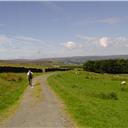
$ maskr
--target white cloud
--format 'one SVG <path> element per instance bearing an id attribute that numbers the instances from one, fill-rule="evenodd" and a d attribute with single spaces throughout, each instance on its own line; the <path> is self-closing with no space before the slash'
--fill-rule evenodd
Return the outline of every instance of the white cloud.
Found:
<path id="1" fill-rule="evenodd" d="M 9 38 L 8 37 L 4 35 L 0 35 L 0 44 L 3 43 L 8 43 L 9 42 Z"/>
<path id="2" fill-rule="evenodd" d="M 76 48 L 76 43 L 72 42 L 68 42 L 64 44 L 64 47 L 68 49 L 72 49 Z"/>
<path id="3" fill-rule="evenodd" d="M 22 58 L 37 58 L 45 55 L 46 57 L 45 53 L 47 53 L 48 49 L 50 49 L 48 44 L 43 41 L 39 39 L 36 39 L 32 37 L 22 36 L 12 36 L 0 35 L 0 59 L 5 59 Z"/>
<path id="4" fill-rule="evenodd" d="M 69 41 L 60 45 L 59 46 L 59 42 L 45 42 L 42 40 L 31 37 L 23 36 L 12 36 L 0 35 L 0 58 L 4 59 L 21 58 L 41 58 L 52 57 L 69 56 L 96 55 L 124 54 L 128 54 L 128 37 L 124 36 L 111 37 L 109 36 L 91 36 L 81 35 L 77 35 L 77 39 L 74 41 Z"/>
<path id="5" fill-rule="evenodd" d="M 93 46 L 94 45 L 100 46 L 105 48 L 109 45 L 109 41 L 110 41 L 109 37 L 95 37 L 89 36 L 91 37 L 82 35 L 77 35 L 78 38 L 84 40 L 84 41 L 83 45 L 89 43 Z"/>
<path id="6" fill-rule="evenodd" d="M 87 54 L 85 55 L 115 55 L 124 54 L 128 54 L 128 37 L 126 36 L 113 36 L 115 37 L 107 36 L 92 36 L 80 35 L 76 35 L 76 37 L 78 37 L 77 41 L 79 38 L 79 44 L 81 44 L 81 51 L 85 51 L 83 52 Z"/>
<path id="7" fill-rule="evenodd" d="M 108 42 L 108 37 L 103 37 L 99 39 L 99 42 L 101 46 L 105 48 L 106 47 L 108 46 L 109 40 Z"/>

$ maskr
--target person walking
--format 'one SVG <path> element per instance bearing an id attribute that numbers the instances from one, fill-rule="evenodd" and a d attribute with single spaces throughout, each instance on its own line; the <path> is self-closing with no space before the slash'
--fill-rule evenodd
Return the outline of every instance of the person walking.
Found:
<path id="1" fill-rule="evenodd" d="M 32 73 L 30 69 L 27 73 L 27 75 L 29 83 L 30 86 L 33 87 L 32 84 L 33 72 Z"/>

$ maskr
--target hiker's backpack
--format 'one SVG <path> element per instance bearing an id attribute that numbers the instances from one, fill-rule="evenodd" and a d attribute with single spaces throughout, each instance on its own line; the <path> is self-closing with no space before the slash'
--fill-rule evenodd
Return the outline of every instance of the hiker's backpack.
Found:
<path id="1" fill-rule="evenodd" d="M 29 76 L 29 78 L 32 79 L 32 73 L 30 71 Z"/>

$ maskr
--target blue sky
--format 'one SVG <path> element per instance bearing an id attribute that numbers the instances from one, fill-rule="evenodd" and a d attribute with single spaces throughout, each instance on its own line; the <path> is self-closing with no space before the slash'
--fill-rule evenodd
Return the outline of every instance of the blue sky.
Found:
<path id="1" fill-rule="evenodd" d="M 30 58 L 34 59 L 52 57 L 82 56 L 103 55 L 111 55 L 128 54 L 128 2 L 87 2 L 85 1 L 81 2 L 75 1 L 77 2 L 47 2 L 42 1 L 38 2 L 2 2 L 1 0 L 0 5 L 0 59 L 21 59 Z"/>

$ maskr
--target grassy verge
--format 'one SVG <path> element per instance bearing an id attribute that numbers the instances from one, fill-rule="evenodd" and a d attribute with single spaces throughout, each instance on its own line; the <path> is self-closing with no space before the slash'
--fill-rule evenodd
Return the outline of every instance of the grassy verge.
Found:
<path id="1" fill-rule="evenodd" d="M 124 128 L 128 127 L 128 120 L 127 122 L 128 116 L 128 90 L 122 91 L 120 87 L 120 83 L 123 79 L 124 80 L 128 81 L 128 75 L 116 75 L 100 74 L 85 72 L 80 71 L 82 72 L 69 71 L 71 72 L 60 73 L 56 75 L 48 77 L 48 81 L 49 85 L 53 88 L 58 95 L 62 98 L 66 105 L 68 110 L 71 114 L 71 116 L 75 119 L 78 124 L 79 127 L 100 128 L 116 128 L 116 127 L 120 128 Z"/>
<path id="2" fill-rule="evenodd" d="M 7 109 L 8 111 L 10 107 L 16 103 L 17 102 L 21 95 L 24 91 L 27 86 L 27 82 L 28 83 L 26 78 L 26 74 L 21 73 L 15 74 L 17 73 L 1 73 L 0 76 L 0 120 L 2 120 L 5 114 L 3 113 L 7 113 Z"/>

